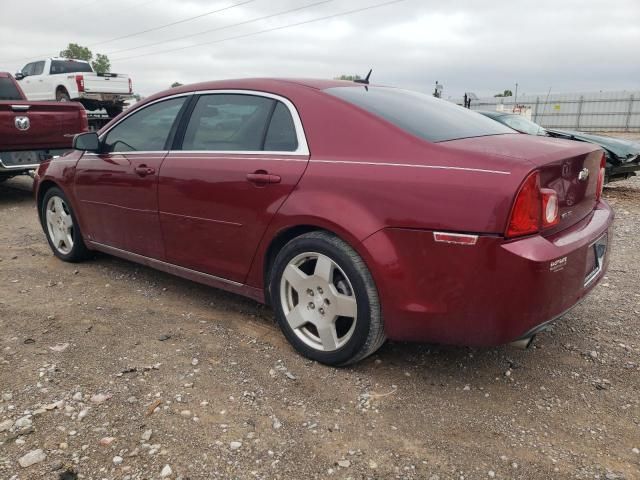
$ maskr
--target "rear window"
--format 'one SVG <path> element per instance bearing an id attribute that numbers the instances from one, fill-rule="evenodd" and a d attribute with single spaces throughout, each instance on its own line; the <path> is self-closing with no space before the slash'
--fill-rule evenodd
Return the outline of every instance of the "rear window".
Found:
<path id="1" fill-rule="evenodd" d="M 464 138 L 515 133 L 511 129 L 479 114 L 446 101 L 440 100 L 426 94 L 388 87 L 366 86 L 355 86 L 351 87 L 337 87 L 326 89 L 326 92 L 380 117 L 402 129 L 418 137 L 431 142 L 440 142 Z"/>
<path id="2" fill-rule="evenodd" d="M 83 62 L 71 60 L 54 60 L 51 63 L 50 74 L 77 73 L 78 72 L 92 72 L 90 64 Z"/>
<path id="3" fill-rule="evenodd" d="M 23 99 L 19 91 L 15 85 L 12 79 L 3 76 L 0 80 L 0 100 L 21 100 Z"/>

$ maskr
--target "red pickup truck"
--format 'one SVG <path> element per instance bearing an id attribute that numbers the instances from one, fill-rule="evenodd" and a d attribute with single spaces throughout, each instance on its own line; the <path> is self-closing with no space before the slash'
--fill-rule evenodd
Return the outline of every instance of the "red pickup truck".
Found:
<path id="1" fill-rule="evenodd" d="M 29 102 L 11 74 L 0 72 L 0 182 L 17 175 L 25 174 L 34 169 L 44 160 L 62 154 L 71 149 L 74 134 L 88 131 L 87 112 L 80 103 L 70 102 Z"/>

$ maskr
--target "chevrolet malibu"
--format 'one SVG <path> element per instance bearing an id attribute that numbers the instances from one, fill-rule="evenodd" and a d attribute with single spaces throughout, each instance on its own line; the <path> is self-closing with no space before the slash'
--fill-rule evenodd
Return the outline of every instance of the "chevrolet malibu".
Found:
<path id="1" fill-rule="evenodd" d="M 146 99 L 97 132 L 75 136 L 75 152 L 40 165 L 35 184 L 40 221 L 55 256 L 75 263 L 99 251 L 271 304 L 285 337 L 301 354 L 325 364 L 344 365 L 363 359 L 378 349 L 386 339 L 483 346 L 511 343 L 528 344 L 534 335 L 581 300 L 599 281 L 607 267 L 612 210 L 601 198 L 605 163 L 602 150 L 591 144 L 522 135 L 479 114 L 423 94 L 400 89 L 338 81 L 310 80 L 245 79 L 203 83 L 173 89 Z"/>

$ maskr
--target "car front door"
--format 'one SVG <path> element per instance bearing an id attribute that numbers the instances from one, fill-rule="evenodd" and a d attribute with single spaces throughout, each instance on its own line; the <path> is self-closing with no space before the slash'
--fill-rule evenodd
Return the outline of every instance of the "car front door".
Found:
<path id="1" fill-rule="evenodd" d="M 164 254 L 159 221 L 157 200 L 158 176 L 162 162 L 166 155 L 182 111 L 188 96 L 180 96 L 152 103 L 137 110 L 118 123 L 101 136 L 101 153 L 85 153 L 76 165 L 75 190 L 79 203 L 79 212 L 87 235 L 91 242 L 161 260 Z"/>
<path id="2" fill-rule="evenodd" d="M 53 97 L 48 95 L 49 89 L 46 75 L 44 75 L 45 61 L 38 61 L 33 64 L 33 69 L 31 75 L 27 78 L 31 83 L 32 95 L 31 99 L 39 101 L 49 100 Z"/>
<path id="3" fill-rule="evenodd" d="M 244 282 L 257 247 L 272 217 L 298 182 L 307 165 L 309 153 L 299 116 L 293 104 L 285 99 L 257 92 L 222 92 L 201 94 L 197 98 L 193 111 L 176 143 L 177 149 L 168 154 L 161 168 L 158 193 L 160 217 L 167 261 L 180 266 L 240 283 Z"/>
<path id="4" fill-rule="evenodd" d="M 31 81 L 37 78 L 32 78 L 36 62 L 32 62 L 24 66 L 21 71 L 23 78 L 19 82 L 20 86 L 28 100 L 34 101 L 38 100 L 37 95 L 35 90 L 37 87 L 36 83 Z"/>

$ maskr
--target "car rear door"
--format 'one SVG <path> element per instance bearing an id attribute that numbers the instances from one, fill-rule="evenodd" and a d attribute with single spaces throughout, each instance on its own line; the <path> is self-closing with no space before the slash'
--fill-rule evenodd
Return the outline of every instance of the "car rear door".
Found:
<path id="1" fill-rule="evenodd" d="M 221 92 L 203 93 L 194 98 L 193 110 L 176 144 L 178 148 L 168 154 L 161 168 L 158 193 L 160 218 L 167 261 L 180 266 L 240 283 L 244 282 L 259 242 L 274 214 L 299 181 L 308 163 L 309 153 L 298 113 L 291 102 L 283 98 L 259 92 Z"/>
<path id="2" fill-rule="evenodd" d="M 97 154 L 85 153 L 77 164 L 75 180 L 75 192 L 79 202 L 79 211 L 88 237 L 93 242 L 156 259 L 163 259 L 164 254 L 158 215 L 157 193 L 159 172 L 188 97 L 184 95 L 155 102 L 134 111 L 101 136 L 102 152 Z"/>

